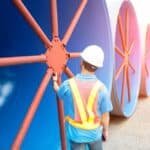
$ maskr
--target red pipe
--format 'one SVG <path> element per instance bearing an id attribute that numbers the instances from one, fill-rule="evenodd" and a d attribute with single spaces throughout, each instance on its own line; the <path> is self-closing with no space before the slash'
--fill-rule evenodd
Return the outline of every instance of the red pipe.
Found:
<path id="1" fill-rule="evenodd" d="M 123 27 L 121 17 L 119 14 L 118 21 L 119 28 L 121 40 L 123 51 L 127 50 L 126 49 L 126 47 L 125 38 L 123 32 Z"/>
<path id="2" fill-rule="evenodd" d="M 52 34 L 53 38 L 56 37 L 60 36 L 59 35 L 58 26 L 58 21 L 57 8 L 57 0 L 51 0 L 51 11 L 52 25 Z"/>
<path id="3" fill-rule="evenodd" d="M 130 67 L 133 72 L 134 73 L 135 73 L 135 69 L 134 68 L 130 62 L 128 62 L 129 67 Z"/>
<path id="4" fill-rule="evenodd" d="M 63 101 L 58 98 L 58 95 L 57 97 L 57 102 L 58 114 L 59 120 L 60 130 L 61 142 L 61 146 L 62 150 L 67 150 L 66 141 L 65 128 L 65 126 L 64 122 L 65 124 L 64 113 Z M 59 86 L 61 83 L 61 78 L 59 75 L 58 82 Z"/>
<path id="5" fill-rule="evenodd" d="M 125 92 L 126 80 L 126 73 L 127 69 L 126 71 L 126 65 L 123 69 L 123 80 L 122 85 L 121 98 L 121 106 L 122 110 L 124 106 L 124 96 Z"/>
<path id="6" fill-rule="evenodd" d="M 64 71 L 69 78 L 73 77 L 74 75 L 71 70 L 67 67 L 65 67 Z"/>
<path id="7" fill-rule="evenodd" d="M 36 21 L 32 16 L 28 10 L 23 3 L 22 0 L 13 0 L 14 3 L 19 10 L 30 25 L 36 33 L 40 38 L 47 48 L 51 46 L 51 42 L 50 41 L 41 28 Z"/>
<path id="8" fill-rule="evenodd" d="M 129 46 L 129 42 L 128 44 L 129 39 L 128 35 L 129 31 L 129 14 L 128 7 L 125 14 L 125 42 L 127 49 Z"/>
<path id="9" fill-rule="evenodd" d="M 116 72 L 115 76 L 115 80 L 117 80 L 120 74 L 124 68 L 125 66 L 125 62 L 123 62 L 120 66 Z"/>
<path id="10" fill-rule="evenodd" d="M 20 146 L 28 129 L 36 111 L 39 104 L 41 100 L 48 83 L 52 75 L 53 71 L 49 69 L 48 70 L 48 71 L 43 79 L 35 97 L 32 103 L 24 120 L 20 130 L 12 146 L 12 150 L 16 150 L 20 149 Z M 16 6 L 36 33 L 48 49 L 51 46 L 58 46 L 57 42 L 51 43 L 51 42 L 40 27 L 36 21 L 32 16 L 21 0 L 13 0 Z M 63 38 L 62 42 L 65 46 L 67 44 L 74 30 L 85 7 L 87 3 L 87 0 L 82 0 L 70 24 Z M 46 56 L 42 54 L 42 56 L 36 58 L 35 55 L 33 60 L 33 56 L 8 58 L 11 60 L 6 59 L 10 63 L 7 63 L 5 58 L 2 58 L 3 65 L 10 65 L 26 63 L 37 62 L 46 62 L 47 60 Z M 57 97 L 58 110 L 59 118 L 60 130 L 61 140 L 62 150 L 66 150 L 67 149 L 66 144 L 64 121 L 64 115 L 63 104 L 61 100 Z M 52 27 L 52 32 L 53 38 L 57 37 L 59 36 L 57 8 L 57 0 L 51 0 L 51 7 Z M 68 77 L 73 77 L 74 75 L 68 67 L 67 66 L 64 70 Z M 75 58 L 80 56 L 80 53 L 70 53 L 69 56 L 71 58 Z M 61 78 L 59 75 L 59 79 L 58 83 L 60 84 L 61 82 Z"/>
<path id="11" fill-rule="evenodd" d="M 71 58 L 75 58 L 80 57 L 80 52 L 71 52 L 73 53 L 69 53 L 69 57 Z"/>
<path id="12" fill-rule="evenodd" d="M 57 107 L 58 107 L 59 121 L 60 131 L 61 135 L 60 133 L 61 139 L 61 146 L 62 150 L 67 150 L 66 142 L 65 127 L 64 122 L 65 124 L 64 115 L 63 102 L 61 99 L 60 101 L 57 95 Z"/>
<path id="13" fill-rule="evenodd" d="M 129 67 L 127 67 L 126 75 L 127 79 L 125 80 L 127 80 L 127 84 L 128 94 L 128 100 L 130 103 L 131 99 L 131 88 L 129 87 L 131 87 L 129 75 Z"/>
<path id="14" fill-rule="evenodd" d="M 134 42 L 133 40 L 129 48 L 128 55 L 130 55 L 133 50 L 133 47 L 135 43 Z M 133 51 L 133 53 L 134 53 L 134 52 Z"/>
<path id="15" fill-rule="evenodd" d="M 0 66 L 6 66 L 15 65 L 24 64 L 31 63 L 42 62 L 46 62 L 46 56 L 44 55 L 38 55 L 36 56 L 25 56 L 11 57 L 0 58 Z"/>
<path id="16" fill-rule="evenodd" d="M 25 118 L 17 136 L 12 146 L 12 150 L 19 150 L 23 140 L 27 132 L 32 120 L 33 120 L 33 118 L 40 103 L 42 99 L 43 95 L 50 80 L 52 75 L 52 70 L 48 69 L 42 81 L 34 98 L 32 103 L 31 104 L 26 116 L 25 117 Z"/>
<path id="17" fill-rule="evenodd" d="M 67 150 L 66 145 L 66 141 L 65 138 L 66 140 L 65 132 L 65 128 L 64 124 L 65 122 L 64 117 L 64 113 L 63 104 L 62 100 L 59 100 L 58 96 L 57 98 L 58 112 L 59 116 L 59 120 L 61 135 L 61 140 L 62 150 Z M 69 76 L 67 77 L 71 77 L 70 78 L 74 76 L 74 75 L 68 67 L 65 67 L 64 72 Z M 61 83 L 60 78 L 59 79 L 58 83 L 60 84 Z"/>
<path id="18" fill-rule="evenodd" d="M 71 36 L 73 31 L 74 31 L 74 27 L 75 28 L 77 24 L 84 9 L 87 3 L 87 0 L 82 0 L 82 1 L 79 6 L 70 24 L 63 38 L 62 42 L 65 46 L 67 44 Z"/>
<path id="19" fill-rule="evenodd" d="M 116 46 L 115 49 L 118 54 L 122 57 L 124 58 L 125 56 L 123 52 Z"/>
<path id="20" fill-rule="evenodd" d="M 150 73 L 149 72 L 148 66 L 145 62 L 145 70 L 148 77 L 149 77 Z"/>

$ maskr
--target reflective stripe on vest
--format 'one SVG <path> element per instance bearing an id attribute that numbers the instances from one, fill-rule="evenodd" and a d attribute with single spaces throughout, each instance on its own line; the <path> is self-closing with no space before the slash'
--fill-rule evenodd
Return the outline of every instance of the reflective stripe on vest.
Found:
<path id="1" fill-rule="evenodd" d="M 85 107 L 84 105 L 80 95 L 80 93 L 77 86 L 76 82 L 74 78 L 73 78 L 69 80 L 69 82 L 73 96 L 74 96 L 74 100 L 76 104 L 81 120 L 81 123 L 78 122 L 68 116 L 65 118 L 66 120 L 67 121 L 72 125 L 78 128 L 89 130 L 97 128 L 100 126 L 100 122 L 94 122 L 95 118 L 95 113 L 94 115 L 93 108 L 94 104 L 98 91 L 103 87 L 101 83 L 98 80 L 95 84 L 90 93 L 90 95 L 87 102 L 87 104 Z M 86 112 L 87 109 L 87 114 Z M 88 117 L 87 115 L 88 112 Z"/>

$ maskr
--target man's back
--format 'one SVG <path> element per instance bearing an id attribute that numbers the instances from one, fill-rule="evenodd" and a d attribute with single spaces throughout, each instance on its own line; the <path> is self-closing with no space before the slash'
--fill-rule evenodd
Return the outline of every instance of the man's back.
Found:
<path id="1" fill-rule="evenodd" d="M 100 127 L 90 130 L 78 129 L 80 128 L 75 127 L 67 122 L 66 121 L 66 125 L 67 135 L 69 139 L 74 141 L 77 142 L 92 142 L 101 138 L 102 132 L 102 128 Z M 75 108 L 74 97 L 71 90 L 69 83 L 69 80 L 66 80 L 60 87 L 58 93 L 59 97 L 64 101 L 65 115 L 65 116 L 69 116 L 74 119 L 76 116 L 76 112 Z M 84 104 L 86 104 L 86 101 L 90 93 L 91 89 L 98 79 L 97 79 L 95 75 L 88 75 L 78 74 L 74 77 L 77 82 L 78 87 L 84 101 Z M 100 83 L 103 85 L 104 89 L 97 94 L 97 102 L 95 106 L 96 106 L 97 112 L 99 117 L 101 117 L 101 114 L 109 109 L 109 110 L 112 109 L 111 103 L 107 103 L 110 101 L 109 96 L 105 87 L 104 84 Z M 104 110 L 102 109 L 105 108 Z M 84 90 L 83 88 L 84 86 Z M 102 106 L 103 105 L 105 106 Z"/>

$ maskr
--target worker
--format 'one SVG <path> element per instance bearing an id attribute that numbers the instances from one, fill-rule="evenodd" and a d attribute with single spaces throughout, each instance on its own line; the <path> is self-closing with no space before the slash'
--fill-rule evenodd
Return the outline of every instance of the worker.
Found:
<path id="1" fill-rule="evenodd" d="M 102 48 L 96 45 L 90 45 L 85 48 L 81 54 L 81 72 L 74 77 L 63 82 L 60 86 L 57 83 L 57 75 L 53 76 L 54 84 L 54 88 L 58 95 L 60 99 L 62 99 L 64 103 L 66 127 L 66 131 L 67 137 L 70 142 L 71 150 L 85 150 L 86 146 L 88 146 L 90 150 L 102 150 L 102 134 L 105 140 L 109 139 L 108 138 L 109 117 L 109 113 L 112 109 L 112 104 L 110 100 L 110 95 L 107 90 L 106 86 L 96 77 L 95 72 L 98 68 L 103 67 L 104 55 Z"/>

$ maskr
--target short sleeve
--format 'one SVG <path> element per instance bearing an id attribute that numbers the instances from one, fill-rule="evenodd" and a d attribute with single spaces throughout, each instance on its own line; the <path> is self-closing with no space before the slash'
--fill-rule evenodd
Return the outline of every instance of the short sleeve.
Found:
<path id="1" fill-rule="evenodd" d="M 70 90 L 69 85 L 69 81 L 67 80 L 63 82 L 60 86 L 57 93 L 59 98 L 63 100 L 64 100 L 67 95 L 69 95 Z"/>
<path id="2" fill-rule="evenodd" d="M 99 107 L 99 112 L 102 114 L 106 112 L 108 112 L 112 111 L 113 108 L 112 103 L 110 97 L 110 95 L 106 87 L 104 87 L 103 90 L 100 91 L 98 103 Z"/>

